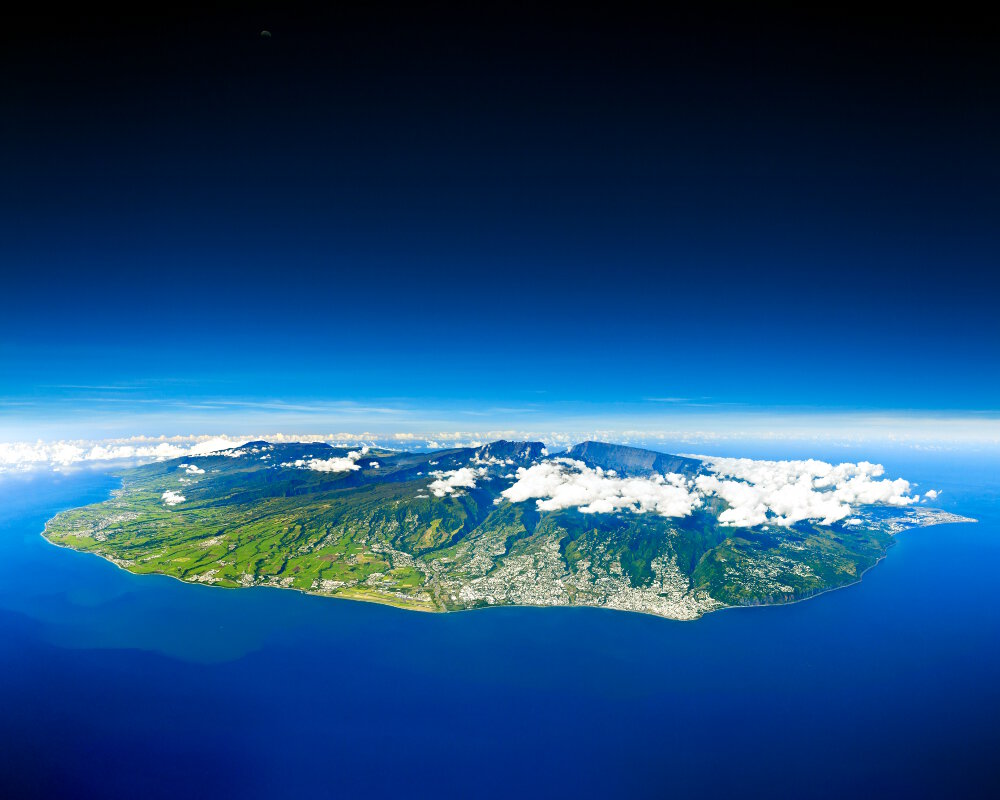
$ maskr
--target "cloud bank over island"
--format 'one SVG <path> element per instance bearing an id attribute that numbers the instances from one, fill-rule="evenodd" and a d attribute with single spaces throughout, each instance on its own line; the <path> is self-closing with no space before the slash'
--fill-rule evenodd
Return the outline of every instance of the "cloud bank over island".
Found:
<path id="1" fill-rule="evenodd" d="M 787 526 L 807 519 L 829 524 L 850 517 L 854 506 L 880 503 L 895 506 L 905 506 L 919 501 L 919 495 L 911 495 L 911 483 L 903 479 L 882 479 L 884 467 L 868 462 L 832 464 L 814 459 L 777 461 L 697 456 L 715 474 L 698 476 L 695 480 L 696 490 L 705 496 L 718 496 L 730 506 L 719 517 L 721 523 L 742 526 L 753 526 L 768 523 Z"/>
<path id="2" fill-rule="evenodd" d="M 720 524 L 742 527 L 773 525 L 786 527 L 807 520 L 827 525 L 849 519 L 858 506 L 879 504 L 901 507 L 922 502 L 907 479 L 885 479 L 882 465 L 865 462 L 832 464 L 814 459 L 781 461 L 696 456 L 708 472 L 689 477 L 674 472 L 644 476 L 620 476 L 613 470 L 588 466 L 585 462 L 569 458 L 554 458 L 518 468 L 515 473 L 492 473 L 476 459 L 458 469 L 433 471 L 428 490 L 433 497 L 460 496 L 463 489 L 476 489 L 483 480 L 510 479 L 514 482 L 500 493 L 501 499 L 516 503 L 534 500 L 538 511 L 576 510 L 585 514 L 630 512 L 640 514 L 653 513 L 666 517 L 688 517 L 714 497 L 723 502 L 718 517 Z M 923 499 L 937 499 L 938 492 L 928 489 Z"/>
<path id="3" fill-rule="evenodd" d="M 539 512 L 574 508 L 583 513 L 612 513 L 626 510 L 638 513 L 654 513 L 667 517 L 687 517 L 713 496 L 723 500 L 727 507 L 717 517 L 722 524 L 743 527 L 766 525 L 790 526 L 807 519 L 829 525 L 849 517 L 857 505 L 884 504 L 903 507 L 920 501 L 907 479 L 883 480 L 884 467 L 869 462 L 832 464 L 816 460 L 778 461 L 690 456 L 701 460 L 710 472 L 690 478 L 674 473 L 644 477 L 619 477 L 614 471 L 590 467 L 581 461 L 561 458 L 518 469 L 515 483 L 500 494 L 510 502 L 520 502 L 535 499 Z M 926 496 L 934 500 L 938 493 L 931 489 Z"/>
<path id="4" fill-rule="evenodd" d="M 1 435 L 13 437 L 0 443 L 0 474 L 124 462 L 135 463 L 211 453 L 262 439 L 273 443 L 320 442 L 356 449 L 368 444 L 390 449 L 429 450 L 482 445 L 499 439 L 546 442 L 553 453 L 586 439 L 651 448 L 665 452 L 700 451 L 730 455 L 737 446 L 755 445 L 756 450 L 797 447 L 791 456 L 847 448 L 877 448 L 902 448 L 919 451 L 998 451 L 1000 447 L 1000 419 L 994 415 L 928 416 L 873 414 L 715 414 L 680 418 L 626 419 L 568 418 L 548 427 L 543 419 L 531 427 L 497 427 L 484 429 L 356 430 L 324 433 L 306 432 L 266 432 L 171 435 L 135 435 L 101 439 L 19 440 L 29 428 L 20 425 Z"/>
<path id="5" fill-rule="evenodd" d="M 694 509 L 701 504 L 701 498 L 692 490 L 689 480 L 678 474 L 655 475 L 648 478 L 620 478 L 612 471 L 589 467 L 581 461 L 561 458 L 517 470 L 515 484 L 500 494 L 513 503 L 537 498 L 537 508 L 541 511 L 560 510 L 575 507 L 583 513 L 611 513 L 623 510 L 630 510 L 640 513 L 654 512 L 667 517 L 681 517 L 690 515 Z"/>
<path id="6" fill-rule="evenodd" d="M 36 468 L 60 469 L 75 466 L 116 462 L 138 462 L 163 460 L 180 457 L 205 455 L 236 447 L 246 443 L 250 439 L 219 436 L 201 436 L 197 437 L 162 437 L 155 439 L 144 437 L 133 437 L 123 440 L 88 441 L 84 440 L 45 442 L 0 442 L 0 473 L 6 472 L 29 471 Z"/>
<path id="7" fill-rule="evenodd" d="M 650 513 L 668 517 L 687 517 L 708 506 L 716 506 L 721 524 L 745 527 L 768 525 L 789 526 L 805 520 L 848 524 L 858 506 L 879 504 L 900 507 L 938 499 L 938 491 L 929 488 L 922 496 L 906 478 L 886 479 L 884 466 L 868 461 L 833 463 L 815 459 L 777 460 L 691 455 L 705 465 L 701 474 L 687 476 L 671 473 L 629 477 L 570 458 L 555 456 L 513 469 L 513 460 L 482 457 L 476 452 L 466 466 L 428 472 L 428 497 L 456 497 L 490 479 L 509 482 L 497 501 L 523 502 L 533 500 L 540 511 L 575 509 L 583 513 Z M 377 468 L 379 462 L 368 459 L 372 446 L 346 434 L 310 435 L 273 434 L 249 437 L 209 436 L 119 440 L 98 442 L 0 443 L 0 473 L 23 472 L 44 468 L 61 470 L 90 465 L 133 464 L 179 458 L 192 459 L 179 464 L 187 484 L 205 474 L 206 462 L 193 459 L 261 454 L 262 461 L 270 458 L 272 447 L 263 444 L 247 446 L 251 441 L 327 443 L 349 449 L 347 453 L 283 463 L 277 466 L 332 473 L 344 473 Z M 432 440 L 401 434 L 376 445 L 386 449 L 426 450 L 430 444 L 457 447 L 479 447 L 486 443 L 476 439 L 462 441 L 464 433 L 437 433 Z M 168 507 L 184 501 L 179 493 L 161 498 Z"/>

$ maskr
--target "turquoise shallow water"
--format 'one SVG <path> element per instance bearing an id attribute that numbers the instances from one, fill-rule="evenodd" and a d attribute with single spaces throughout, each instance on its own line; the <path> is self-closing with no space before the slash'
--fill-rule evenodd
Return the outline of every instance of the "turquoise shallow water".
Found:
<path id="1" fill-rule="evenodd" d="M 38 536 L 46 518 L 63 508 L 103 499 L 116 481 L 100 473 L 0 479 L 0 796 L 272 796 L 302 791 L 329 797 L 360 790 L 378 796 L 622 795 L 791 795 L 995 796 L 1000 788 L 1000 597 L 1000 471 L 996 459 L 925 456 L 886 464 L 896 473 L 944 489 L 941 506 L 980 519 L 979 524 L 940 526 L 908 532 L 860 584 L 791 606 L 723 611 L 689 624 L 594 609 L 501 609 L 446 615 L 427 615 L 270 589 L 232 590 L 186 585 L 165 577 L 131 575 L 97 558 L 52 547 Z"/>

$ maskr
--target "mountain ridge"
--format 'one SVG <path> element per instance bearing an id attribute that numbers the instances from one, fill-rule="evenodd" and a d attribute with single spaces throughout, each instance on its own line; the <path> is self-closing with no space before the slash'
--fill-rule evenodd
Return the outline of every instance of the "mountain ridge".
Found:
<path id="1" fill-rule="evenodd" d="M 589 466 L 605 469 L 613 469 L 620 474 L 633 475 L 649 475 L 655 473 L 674 473 L 686 475 L 696 475 L 702 468 L 702 463 L 699 459 L 687 457 L 631 446 L 588 440 L 575 445 L 563 454 L 567 457 L 582 461 Z"/>
<path id="2" fill-rule="evenodd" d="M 692 495 L 695 480 L 706 476 L 707 465 L 696 459 L 609 443 L 583 442 L 562 453 L 549 454 L 542 442 L 498 440 L 484 445 L 421 452 L 335 447 L 322 443 L 250 443 L 224 451 L 155 462 L 123 471 L 123 488 L 107 501 L 61 513 L 47 523 L 44 536 L 57 545 L 95 553 L 133 572 L 168 574 L 186 581 L 221 586 L 273 586 L 429 611 L 451 611 L 494 605 L 588 605 L 649 613 L 675 619 L 693 619 L 720 607 L 792 601 L 852 582 L 882 558 L 897 531 L 924 524 L 962 519 L 931 510 L 859 509 L 864 525 L 808 521 L 773 530 L 720 524 L 721 498 Z"/>

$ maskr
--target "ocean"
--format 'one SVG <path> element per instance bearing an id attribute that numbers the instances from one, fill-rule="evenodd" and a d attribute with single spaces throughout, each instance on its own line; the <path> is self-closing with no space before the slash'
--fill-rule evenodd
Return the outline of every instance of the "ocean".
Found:
<path id="1" fill-rule="evenodd" d="M 691 623 L 598 609 L 499 608 L 438 616 L 264 588 L 229 590 L 128 573 L 96 557 L 58 548 L 40 538 L 44 522 L 58 510 L 104 499 L 117 482 L 110 474 L 92 471 L 0 477 L 0 797 L 273 797 L 293 794 L 428 797 L 555 796 L 874 796 L 1000 796 L 1000 458 L 971 455 L 899 453 L 885 459 L 889 472 L 944 490 L 938 506 L 980 520 L 901 533 L 886 559 L 853 586 L 787 606 L 725 610 Z"/>

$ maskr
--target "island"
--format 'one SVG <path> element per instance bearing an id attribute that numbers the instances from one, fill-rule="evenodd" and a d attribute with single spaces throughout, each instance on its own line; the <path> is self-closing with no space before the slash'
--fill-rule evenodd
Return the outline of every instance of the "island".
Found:
<path id="1" fill-rule="evenodd" d="M 687 621 L 724 607 L 789 603 L 854 583 L 885 556 L 895 534 L 913 527 L 972 520 L 927 506 L 937 492 L 916 493 L 907 480 L 884 478 L 880 465 L 671 455 L 634 447 L 589 441 L 553 454 L 541 442 L 507 441 L 428 452 L 402 452 L 376 447 L 338 447 L 323 443 L 272 443 L 256 440 L 227 450 L 151 463 L 122 470 L 122 485 L 107 501 L 59 513 L 46 524 L 43 536 L 56 545 L 96 554 L 134 573 L 162 573 L 185 581 L 222 587 L 269 586 L 437 612 L 506 605 L 606 607 Z"/>

